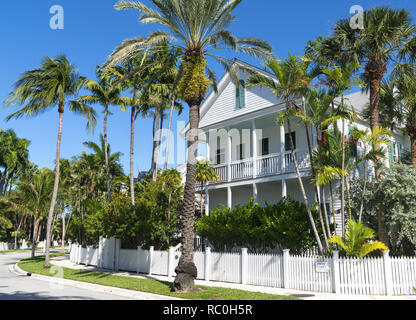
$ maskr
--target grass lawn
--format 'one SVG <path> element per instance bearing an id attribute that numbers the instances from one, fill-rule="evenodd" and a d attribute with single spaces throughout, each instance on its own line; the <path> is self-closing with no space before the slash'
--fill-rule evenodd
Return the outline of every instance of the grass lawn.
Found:
<path id="1" fill-rule="evenodd" d="M 192 300 L 203 300 L 207 299 L 218 300 L 301 300 L 298 298 L 294 297 L 252 292 L 240 290 L 224 288 L 199 286 L 197 287 L 203 290 L 202 292 L 184 294 L 171 292 L 172 283 L 148 279 L 140 279 L 129 277 L 104 274 L 105 273 L 78 270 L 66 268 L 63 268 L 64 279 L 67 279 L 127 289 L 156 294 L 161 295 L 170 296 Z M 51 275 L 48 270 L 43 269 L 44 256 L 40 256 L 33 259 L 27 259 L 21 260 L 18 264 L 20 268 L 28 272 L 49 276 Z M 58 253 L 50 256 L 56 256 L 63 255 Z"/>
<path id="2" fill-rule="evenodd" d="M 33 248 L 29 248 L 27 249 L 20 249 L 12 250 L 0 251 L 0 254 L 5 253 L 21 252 L 24 251 L 31 251 L 32 249 Z M 51 249 L 60 248 L 62 247 L 60 246 L 56 247 L 51 247 Z M 36 251 L 43 250 L 43 248 L 36 248 Z"/>

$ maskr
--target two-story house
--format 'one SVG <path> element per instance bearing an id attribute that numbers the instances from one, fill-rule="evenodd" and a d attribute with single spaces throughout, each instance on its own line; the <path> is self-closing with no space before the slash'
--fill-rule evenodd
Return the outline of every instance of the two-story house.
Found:
<path id="1" fill-rule="evenodd" d="M 205 189 L 206 199 L 205 204 L 207 213 L 219 206 L 223 205 L 230 208 L 246 203 L 254 196 L 260 205 L 276 203 L 284 197 L 288 195 L 299 201 L 303 202 L 302 196 L 291 153 L 290 140 L 291 134 L 295 145 L 297 159 L 308 198 L 311 204 L 315 203 L 314 187 L 310 178 L 310 162 L 305 125 L 293 118 L 291 133 L 286 126 L 279 126 L 276 122 L 277 115 L 285 109 L 284 101 L 279 101 L 269 88 L 261 87 L 246 88 L 245 84 L 249 75 L 243 71 L 239 71 L 240 86 L 236 86 L 231 79 L 230 74 L 226 73 L 219 82 L 217 93 L 212 91 L 202 105 L 200 111 L 201 118 L 200 123 L 200 144 L 206 144 L 206 157 L 214 166 L 220 178 L 217 182 L 208 184 Z M 369 95 L 358 92 L 345 97 L 345 102 L 359 114 L 369 102 Z M 392 145 L 390 158 L 398 157 L 402 150 L 409 149 L 409 139 L 403 132 L 395 132 Z M 274 76 L 261 69 L 236 59 L 235 63 L 254 70 L 272 78 Z M 353 125 L 361 129 L 370 128 L 363 120 L 353 124 L 346 123 L 346 132 Z M 316 147 L 316 132 L 312 129 L 308 129 L 312 147 Z M 340 201 L 336 200 L 334 205 L 339 208 Z M 358 145 L 357 152 L 362 152 L 362 146 Z M 358 174 L 362 174 L 364 170 L 358 170 Z M 337 125 L 341 128 L 341 122 Z"/>

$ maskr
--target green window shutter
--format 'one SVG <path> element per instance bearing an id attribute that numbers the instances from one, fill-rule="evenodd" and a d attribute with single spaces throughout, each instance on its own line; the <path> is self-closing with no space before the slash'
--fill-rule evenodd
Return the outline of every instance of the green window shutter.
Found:
<path id="1" fill-rule="evenodd" d="M 246 105 L 245 98 L 245 89 L 246 87 L 245 82 L 244 80 L 240 80 L 240 108 L 246 107 L 244 106 Z"/>
<path id="2" fill-rule="evenodd" d="M 398 144 L 398 154 L 399 162 L 401 160 L 402 156 L 402 148 L 403 148 L 401 144 Z"/>
<path id="3" fill-rule="evenodd" d="M 236 108 L 239 109 L 240 107 L 240 100 L 241 92 L 240 87 L 236 87 Z"/>
<path id="4" fill-rule="evenodd" d="M 390 165 L 392 165 L 394 161 L 394 152 L 392 142 L 389 146 L 389 157 Z"/>

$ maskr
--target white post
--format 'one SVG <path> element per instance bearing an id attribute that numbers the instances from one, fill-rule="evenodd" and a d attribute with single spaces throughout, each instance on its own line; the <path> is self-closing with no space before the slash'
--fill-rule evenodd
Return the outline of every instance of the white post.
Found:
<path id="1" fill-rule="evenodd" d="M 333 293 L 338 294 L 340 294 L 340 279 L 339 260 L 339 251 L 333 251 L 332 262 L 332 288 Z"/>
<path id="2" fill-rule="evenodd" d="M 88 245 L 86 248 L 87 251 L 85 265 L 88 266 L 89 266 L 90 249 L 90 248 Z"/>
<path id="3" fill-rule="evenodd" d="M 285 171 L 285 165 L 286 167 L 285 160 L 285 128 L 286 127 L 282 126 L 280 128 L 280 144 L 281 162 L 281 172 L 284 173 Z"/>
<path id="4" fill-rule="evenodd" d="M 241 263 L 241 284 L 247 284 L 247 267 L 248 253 L 248 249 L 246 248 L 242 248 Z"/>
<path id="5" fill-rule="evenodd" d="M 208 216 L 209 216 L 210 211 L 209 210 L 210 206 L 209 205 L 210 198 L 209 200 L 209 192 L 208 187 L 205 191 L 206 198 L 205 201 L 205 215 Z"/>
<path id="6" fill-rule="evenodd" d="M 173 277 L 174 275 L 174 262 L 175 252 L 175 248 L 171 247 L 169 248 L 168 263 L 168 277 Z"/>
<path id="7" fill-rule="evenodd" d="M 151 246 L 149 249 L 149 270 L 148 275 L 151 275 L 152 273 L 153 258 L 154 250 L 154 246 Z"/>
<path id="8" fill-rule="evenodd" d="M 228 186 L 227 189 L 227 207 L 230 209 L 232 209 L 232 190 L 230 186 Z"/>
<path id="9" fill-rule="evenodd" d="M 205 281 L 210 281 L 210 273 L 211 249 L 210 247 L 206 247 L 205 250 Z"/>
<path id="10" fill-rule="evenodd" d="M 210 163 L 211 161 L 211 153 L 210 146 L 209 133 L 207 133 L 206 144 L 206 158 Z"/>
<path id="11" fill-rule="evenodd" d="M 231 132 L 228 132 L 227 151 L 228 149 L 227 158 L 227 162 L 228 178 L 228 182 L 231 182 L 232 180 L 231 164 L 232 162 L 232 141 Z"/>
<path id="12" fill-rule="evenodd" d="M 103 251 L 103 238 L 101 235 L 99 238 L 98 256 L 97 262 L 97 266 L 98 268 L 102 268 Z"/>
<path id="13" fill-rule="evenodd" d="M 136 273 L 139 274 L 140 272 L 140 253 L 141 247 L 139 246 L 138 245 L 137 250 L 136 266 Z"/>
<path id="14" fill-rule="evenodd" d="M 282 199 L 286 197 L 287 197 L 287 187 L 286 180 L 284 179 L 282 179 Z"/>
<path id="15" fill-rule="evenodd" d="M 83 263 L 82 262 L 81 260 L 82 256 L 82 247 L 80 244 L 78 247 L 78 257 L 77 261 L 78 259 L 77 264 Z"/>
<path id="16" fill-rule="evenodd" d="M 289 268 L 290 250 L 288 249 L 284 250 L 283 251 L 283 287 L 284 289 L 288 289 L 290 288 L 289 279 Z"/>
<path id="17" fill-rule="evenodd" d="M 256 125 L 255 119 L 253 119 L 252 122 L 252 137 L 253 155 L 253 178 L 256 178 L 258 174 L 257 169 L 258 148 L 258 141 Z"/>
<path id="18" fill-rule="evenodd" d="M 391 259 L 389 255 L 389 251 L 383 251 L 384 274 L 384 275 L 386 291 L 386 295 L 388 296 L 392 296 L 393 294 L 393 283 L 392 274 Z"/>
<path id="19" fill-rule="evenodd" d="M 255 203 L 258 203 L 258 199 L 257 201 L 258 195 L 258 191 L 257 184 L 255 183 L 253 183 L 253 197 L 257 198 L 255 199 Z"/>

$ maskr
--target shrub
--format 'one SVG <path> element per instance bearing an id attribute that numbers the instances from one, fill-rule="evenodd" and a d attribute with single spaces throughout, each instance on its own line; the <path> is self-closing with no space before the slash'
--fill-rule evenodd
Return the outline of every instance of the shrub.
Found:
<path id="1" fill-rule="evenodd" d="M 216 250 L 230 249 L 235 246 L 246 247 L 252 252 L 264 252 L 265 249 L 279 247 L 285 249 L 289 249 L 294 253 L 299 253 L 306 249 L 310 249 L 316 244 L 313 235 L 310 230 L 310 224 L 305 205 L 290 198 L 286 198 L 274 205 L 267 205 L 264 207 L 254 203 L 254 199 L 242 206 L 238 206 L 233 210 L 223 207 L 212 211 L 209 216 L 205 216 L 196 222 L 196 231 L 200 236 L 209 240 Z M 317 212 L 314 208 L 312 211 L 314 216 L 318 216 Z"/>

